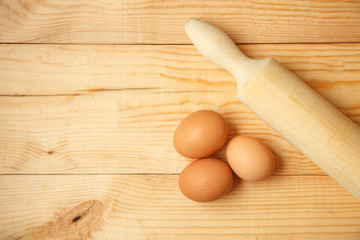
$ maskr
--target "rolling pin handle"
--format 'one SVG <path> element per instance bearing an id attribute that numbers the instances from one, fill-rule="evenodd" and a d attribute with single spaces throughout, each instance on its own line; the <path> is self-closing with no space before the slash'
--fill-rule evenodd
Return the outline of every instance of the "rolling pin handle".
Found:
<path id="1" fill-rule="evenodd" d="M 236 79 L 238 89 L 238 93 L 242 91 L 243 88 L 251 78 L 255 74 L 269 62 L 272 58 L 268 58 L 257 60 L 246 57 L 230 38 L 228 35 L 218 28 L 208 23 L 198 19 L 190 18 L 185 24 L 185 30 L 189 38 L 201 54 L 216 64 L 230 72 Z"/>
<path id="2" fill-rule="evenodd" d="M 256 61 L 251 59 L 244 55 L 230 38 L 228 35 L 218 28 L 201 20 L 191 18 L 187 20 L 185 26 L 185 30 L 190 39 L 198 50 L 203 55 L 216 64 L 234 74 L 236 72 L 240 70 L 238 69 L 248 68 L 249 63 Z"/>

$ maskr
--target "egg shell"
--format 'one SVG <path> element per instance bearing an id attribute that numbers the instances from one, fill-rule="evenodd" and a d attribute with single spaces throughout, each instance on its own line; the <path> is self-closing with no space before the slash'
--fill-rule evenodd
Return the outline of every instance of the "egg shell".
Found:
<path id="1" fill-rule="evenodd" d="M 246 181 L 254 182 L 263 180 L 269 177 L 273 172 L 275 165 L 274 156 L 269 146 L 264 143 L 258 139 L 250 136 L 239 135 L 231 139 L 228 144 L 226 150 L 226 154 L 227 160 L 230 166 L 237 176 Z"/>
<path id="2" fill-rule="evenodd" d="M 173 138 L 173 143 L 177 152 L 183 156 L 193 159 L 198 159 L 210 156 L 211 155 L 221 149 L 225 143 L 228 135 L 228 126 L 224 118 L 217 112 L 209 110 L 201 110 L 192 113 L 185 117 L 176 128 Z"/>
<path id="3" fill-rule="evenodd" d="M 214 158 L 206 158 L 194 161 L 184 168 L 179 177 L 179 187 L 182 193 L 187 197 L 192 200 L 200 202 L 206 202 L 213 201 L 219 198 L 225 194 L 229 191 L 232 185 L 233 181 L 233 175 L 231 170 L 229 166 L 224 162 L 218 159 Z"/>

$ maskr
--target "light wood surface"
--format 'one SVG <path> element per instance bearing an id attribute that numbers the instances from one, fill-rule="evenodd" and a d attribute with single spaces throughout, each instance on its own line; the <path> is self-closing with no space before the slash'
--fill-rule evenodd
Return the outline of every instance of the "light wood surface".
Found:
<path id="1" fill-rule="evenodd" d="M 187 17 L 200 17 L 224 29 L 238 43 L 256 43 L 237 45 L 250 57 L 259 58 L 273 56 L 306 82 L 359 125 L 360 121 L 360 18 L 359 1 L 118 1 L 2 0 L 0 4 L 0 112 L 0 239 L 186 239 L 360 239 L 360 202 L 280 136 L 236 99 L 236 84 L 231 75 L 200 55 L 187 38 L 183 26 Z M 248 183 L 237 180 L 229 194 L 217 201 L 205 204 L 193 202 L 182 196 L 177 186 L 178 173 L 191 161 L 178 155 L 172 145 L 172 134 L 180 120 L 189 113 L 199 109 L 212 109 L 224 115 L 230 127 L 230 138 L 238 133 L 258 137 L 270 145 L 276 156 L 275 175 L 265 182 Z M 224 149 L 215 155 L 226 161 Z"/>
<path id="2" fill-rule="evenodd" d="M 85 239 L 89 238 L 94 239 L 312 239 L 359 239 L 360 209 L 359 201 L 347 192 L 328 176 L 282 176 L 272 177 L 265 181 L 256 183 L 240 182 L 237 178 L 230 192 L 218 201 L 210 203 L 197 203 L 187 200 L 177 189 L 177 175 L 92 175 L 4 176 L 0 177 L 0 189 L 2 193 L 0 204 L 8 206 L 0 209 L 0 235 L 5 239 Z M 17 193 L 22 191 L 21 198 Z"/>
<path id="3" fill-rule="evenodd" d="M 144 43 L 149 44 L 190 43 L 184 32 L 183 24 L 190 17 L 200 18 L 215 24 L 228 33 L 236 43 L 303 42 L 359 42 L 360 36 L 360 2 L 356 0 L 327 0 L 315 1 L 297 0 L 293 1 L 283 0 L 272 0 L 268 1 L 246 0 L 239 1 L 227 0 L 223 1 L 201 0 L 197 1 L 189 0 L 164 0 L 111 0 L 107 1 L 91 0 L 64 1 L 56 0 L 41 1 L 37 0 L 2 0 L 0 10 L 2 23 L 0 25 L 0 42 L 9 43 L 86 43 L 125 44 Z"/>

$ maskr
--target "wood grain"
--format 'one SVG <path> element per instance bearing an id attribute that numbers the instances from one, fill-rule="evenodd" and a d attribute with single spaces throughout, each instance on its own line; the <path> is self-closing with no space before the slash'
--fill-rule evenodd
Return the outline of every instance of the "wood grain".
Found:
<path id="1" fill-rule="evenodd" d="M 144 43 L 149 44 L 190 43 L 183 31 L 183 24 L 187 18 L 196 17 L 214 23 L 226 32 L 238 43 L 261 43 L 280 42 L 284 43 L 317 42 L 360 42 L 360 2 L 356 0 L 344 1 L 331 0 L 311 1 L 302 0 L 290 1 L 282 0 L 260 1 L 255 0 L 235 1 L 230 0 L 222 1 L 220 7 L 218 1 L 194 1 L 188 0 L 182 1 L 170 0 L 166 1 L 148 0 L 128 0 L 114 1 L 83 0 L 73 1 L 51 0 L 2 0 L 0 4 L 0 42 L 7 43 L 78 43 L 135 44 Z"/>
<path id="2" fill-rule="evenodd" d="M 290 176 L 272 177 L 266 181 L 255 183 L 240 182 L 237 178 L 230 192 L 219 200 L 209 203 L 195 203 L 183 197 L 177 187 L 178 175 L 50 175 L 10 176 L 0 175 L 0 239 L 88 239 L 135 239 L 280 239 L 360 239 L 360 202 L 348 193 L 328 176 Z"/>
<path id="3" fill-rule="evenodd" d="M 223 29 L 238 43 L 247 43 L 239 46 L 247 55 L 257 58 L 272 56 L 285 65 L 358 124 L 360 124 L 360 2 L 356 0 L 322 0 L 318 1 L 298 0 L 191 1 L 161 0 L 1 0 L 0 5 L 0 240 L 81 239 L 296 239 L 360 239 L 360 202 L 307 159 L 235 98 L 236 84 L 231 76 L 201 56 L 190 43 L 182 26 L 189 17 L 201 18 Z M 276 155 L 275 175 L 263 182 L 255 183 L 241 182 L 237 177 L 230 193 L 217 201 L 210 203 L 197 203 L 184 198 L 177 186 L 178 173 L 191 161 L 178 155 L 172 147 L 172 133 L 182 117 L 198 109 L 213 109 L 224 115 L 230 127 L 230 138 L 238 133 L 259 137 L 271 146 Z M 225 160 L 224 150 L 214 155 Z"/>
<path id="4" fill-rule="evenodd" d="M 245 134 L 259 137 L 271 146 L 277 157 L 276 175 L 300 174 L 323 174 L 321 170 L 270 128 L 236 99 L 236 87 L 234 79 L 228 73 L 209 62 L 197 53 L 193 46 L 163 46 L 39 45 L 15 45 L 0 45 L 0 135 L 1 139 L 0 152 L 0 173 L 179 173 L 189 161 L 177 154 L 172 145 L 172 134 L 182 118 L 191 112 L 200 109 L 213 109 L 224 115 L 230 127 L 230 138 L 237 134 Z M 272 55 L 287 66 L 312 86 L 316 90 L 356 122 L 360 125 L 360 80 L 355 76 L 360 74 L 360 44 L 332 44 L 310 45 L 267 44 L 265 45 L 244 45 L 239 47 L 247 54 L 256 58 Z M 225 160 L 224 149 L 215 155 Z"/>
<path id="5" fill-rule="evenodd" d="M 201 92 L 214 91 L 218 88 L 222 91 L 233 92 L 237 87 L 231 75 L 206 59 L 192 46 L 184 46 L 170 45 L 164 46 L 144 45 L 128 45 L 124 46 L 104 45 L 45 45 L 3 44 L 0 47 L 0 95 L 15 95 L 19 96 L 38 95 L 60 95 L 58 96 L 93 94 L 103 91 L 151 91 L 160 93 L 187 92 Z M 240 49 L 247 55 L 253 58 L 263 58 L 272 56 L 287 67 L 337 107 L 346 110 L 354 108 L 360 105 L 360 82 L 358 76 L 360 72 L 360 44 L 256 44 L 252 45 L 239 45 Z"/>

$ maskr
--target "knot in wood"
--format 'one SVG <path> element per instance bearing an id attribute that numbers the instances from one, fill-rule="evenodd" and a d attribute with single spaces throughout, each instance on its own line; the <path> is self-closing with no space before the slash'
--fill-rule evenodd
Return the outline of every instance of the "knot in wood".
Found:
<path id="1" fill-rule="evenodd" d="M 51 229 L 48 235 L 53 238 L 61 238 L 71 239 L 79 237 L 88 237 L 91 231 L 97 228 L 101 224 L 103 220 L 103 216 L 105 212 L 106 208 L 105 204 L 98 200 L 91 200 L 80 203 L 76 206 L 61 216 L 51 225 Z"/>

